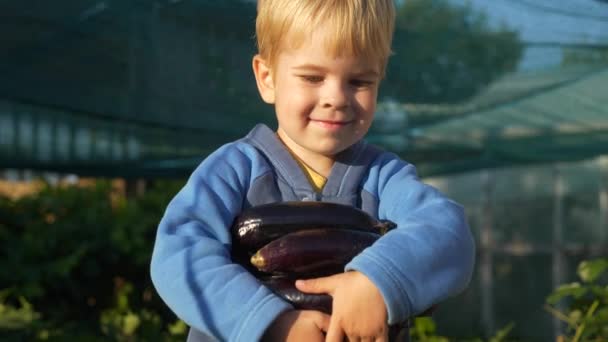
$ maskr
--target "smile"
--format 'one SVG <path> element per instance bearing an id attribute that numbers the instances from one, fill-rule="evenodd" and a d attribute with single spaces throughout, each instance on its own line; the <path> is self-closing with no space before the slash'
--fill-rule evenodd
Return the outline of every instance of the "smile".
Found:
<path id="1" fill-rule="evenodd" d="M 310 121 L 319 126 L 323 128 L 331 131 L 335 131 L 340 129 L 353 122 L 352 120 L 350 121 L 338 121 L 326 120 L 310 119 Z"/>

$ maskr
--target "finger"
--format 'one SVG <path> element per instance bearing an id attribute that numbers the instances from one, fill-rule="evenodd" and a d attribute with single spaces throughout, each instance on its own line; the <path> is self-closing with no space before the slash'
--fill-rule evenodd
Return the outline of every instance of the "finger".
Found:
<path id="1" fill-rule="evenodd" d="M 341 342 L 345 339 L 345 335 L 344 332 L 340 326 L 335 320 L 331 320 L 330 322 L 330 326 L 328 330 L 326 338 L 326 342 Z"/>
<path id="2" fill-rule="evenodd" d="M 297 280 L 295 283 L 297 289 L 301 291 L 306 293 L 319 294 L 324 293 L 331 294 L 335 288 L 335 279 L 331 276 L 327 277 L 318 278 L 303 280 Z"/>
<path id="3" fill-rule="evenodd" d="M 368 338 L 363 337 L 356 335 L 347 335 L 347 339 L 349 342 L 353 341 L 360 342 L 373 342 L 373 340 Z"/>
<path id="4" fill-rule="evenodd" d="M 380 336 L 379 336 L 372 340 L 374 341 L 377 342 L 388 342 L 389 340 L 389 329 L 387 326 L 387 329 L 385 329 L 383 334 Z"/>
<path id="5" fill-rule="evenodd" d="M 380 336 L 373 340 L 375 342 L 386 342 L 390 341 L 388 339 L 388 335 L 386 332 L 384 335 Z"/>
<path id="6" fill-rule="evenodd" d="M 324 332 L 328 332 L 330 325 L 331 316 L 327 315 L 328 314 L 319 313 L 316 317 L 314 321 L 314 322 L 318 328 Z"/>

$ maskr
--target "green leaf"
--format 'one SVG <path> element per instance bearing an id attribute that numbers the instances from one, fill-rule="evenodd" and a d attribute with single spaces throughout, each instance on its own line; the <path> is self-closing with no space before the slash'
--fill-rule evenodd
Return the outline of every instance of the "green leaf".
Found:
<path id="1" fill-rule="evenodd" d="M 515 324 L 511 322 L 506 326 L 498 331 L 494 336 L 490 338 L 490 342 L 499 342 L 504 341 L 513 328 Z"/>
<path id="2" fill-rule="evenodd" d="M 177 319 L 174 323 L 169 325 L 168 329 L 171 335 L 182 335 L 188 332 L 188 327 L 184 321 Z"/>
<path id="3" fill-rule="evenodd" d="M 579 310 L 572 310 L 568 315 L 569 318 L 571 322 L 575 323 L 573 324 L 578 324 L 583 316 L 581 311 Z"/>
<path id="4" fill-rule="evenodd" d="M 583 281 L 588 283 L 593 282 L 600 276 L 608 269 L 608 259 L 598 259 L 596 260 L 584 261 L 579 264 L 577 272 L 579 276 Z"/>
<path id="5" fill-rule="evenodd" d="M 546 301 L 551 304 L 554 304 L 566 297 L 571 296 L 575 298 L 579 298 L 583 296 L 587 292 L 587 288 L 582 287 L 580 283 L 573 283 L 561 285 L 556 289 L 548 296 Z"/>
<path id="6" fill-rule="evenodd" d="M 417 317 L 415 320 L 415 325 L 419 331 L 424 333 L 431 334 L 435 333 L 436 327 L 435 323 L 432 318 L 428 317 Z"/>
<path id="7" fill-rule="evenodd" d="M 600 309 L 595 313 L 595 317 L 599 320 L 606 322 L 608 322 L 608 307 L 604 307 Z"/>
<path id="8" fill-rule="evenodd" d="M 24 297 L 18 297 L 20 307 L 16 307 L 3 303 L 4 297 L 0 302 L 0 330 L 7 329 L 24 329 L 41 317 L 41 314 L 35 311 L 30 303 Z M 5 293 L 1 294 L 4 296 Z"/>
<path id="9" fill-rule="evenodd" d="M 141 322 L 140 317 L 135 314 L 131 312 L 124 316 L 123 320 L 123 324 L 122 331 L 124 335 L 129 336 L 133 336 L 135 331 L 139 326 Z"/>

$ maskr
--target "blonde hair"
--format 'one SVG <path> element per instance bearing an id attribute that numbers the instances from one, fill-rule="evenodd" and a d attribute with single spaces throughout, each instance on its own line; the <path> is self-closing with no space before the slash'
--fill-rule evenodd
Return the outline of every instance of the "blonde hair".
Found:
<path id="1" fill-rule="evenodd" d="M 259 54 L 274 68 L 276 60 L 282 49 L 299 47 L 310 35 L 315 28 L 322 26 L 330 32 L 326 37 L 325 47 L 330 55 L 336 57 L 345 54 L 362 57 L 378 63 L 381 75 L 383 75 L 391 52 L 391 45 L 394 27 L 395 15 L 393 0 L 258 0 L 258 13 L 256 21 L 256 35 Z"/>

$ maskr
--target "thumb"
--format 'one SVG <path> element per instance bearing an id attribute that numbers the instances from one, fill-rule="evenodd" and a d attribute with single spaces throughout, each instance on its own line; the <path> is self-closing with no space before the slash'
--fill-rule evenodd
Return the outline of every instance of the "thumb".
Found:
<path id="1" fill-rule="evenodd" d="M 304 280 L 297 280 L 295 283 L 296 288 L 301 291 L 307 293 L 317 294 L 321 294 L 325 293 L 327 294 L 331 294 L 335 288 L 335 280 L 333 275 L 328 277 L 323 277 Z"/>

